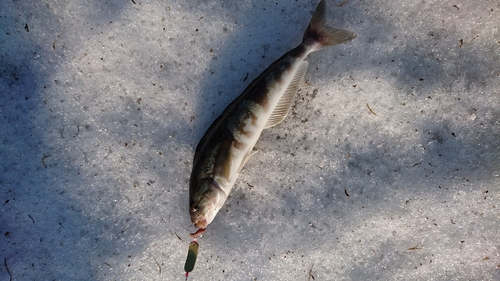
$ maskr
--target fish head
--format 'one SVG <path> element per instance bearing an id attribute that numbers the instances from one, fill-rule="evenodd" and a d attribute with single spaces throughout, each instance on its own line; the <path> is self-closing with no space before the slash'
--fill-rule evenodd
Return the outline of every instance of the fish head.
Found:
<path id="1" fill-rule="evenodd" d="M 226 198 L 224 192 L 219 188 L 214 186 L 214 184 L 209 181 L 201 181 L 196 193 L 195 191 L 190 197 L 190 206 L 189 210 L 192 222 L 194 226 L 201 229 L 205 229 L 213 220 L 218 212 L 221 208 Z"/>

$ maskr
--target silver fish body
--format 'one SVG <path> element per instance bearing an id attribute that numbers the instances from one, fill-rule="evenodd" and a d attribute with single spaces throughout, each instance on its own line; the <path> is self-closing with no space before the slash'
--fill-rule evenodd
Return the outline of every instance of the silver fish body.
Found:
<path id="1" fill-rule="evenodd" d="M 227 198 L 241 170 L 252 154 L 252 150 L 264 129 L 272 127 L 285 119 L 293 103 L 296 93 L 304 78 L 308 64 L 305 60 L 308 54 L 324 47 L 331 46 L 347 42 L 355 38 L 356 34 L 350 31 L 330 28 L 325 25 L 325 1 L 321 0 L 306 30 L 301 44 L 285 54 L 273 63 L 248 86 L 223 112 L 212 124 L 200 141 L 196 149 L 190 181 L 189 193 L 190 213 L 193 224 L 199 229 L 195 236 L 203 231 L 213 220 Z"/>

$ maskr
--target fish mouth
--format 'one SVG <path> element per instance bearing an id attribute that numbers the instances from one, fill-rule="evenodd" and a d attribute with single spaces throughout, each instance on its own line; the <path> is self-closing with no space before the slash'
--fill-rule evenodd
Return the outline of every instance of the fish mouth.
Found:
<path id="1" fill-rule="evenodd" d="M 206 219 L 204 217 L 203 219 L 199 219 L 194 222 L 194 226 L 197 228 L 204 229 L 208 226 L 208 223 Z"/>
<path id="2" fill-rule="evenodd" d="M 196 239 L 199 236 L 205 232 L 206 228 L 208 225 L 207 220 L 204 218 L 200 219 L 199 219 L 194 222 L 194 226 L 197 228 L 200 228 L 195 232 L 190 234 L 192 237 Z"/>

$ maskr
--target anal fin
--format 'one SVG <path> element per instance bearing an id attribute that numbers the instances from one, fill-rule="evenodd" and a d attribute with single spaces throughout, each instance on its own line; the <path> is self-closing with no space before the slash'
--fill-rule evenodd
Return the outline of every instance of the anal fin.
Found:
<path id="1" fill-rule="evenodd" d="M 245 166 L 248 161 L 253 155 L 257 153 L 257 150 L 254 151 L 253 149 L 251 150 L 249 150 L 246 154 L 244 160 L 242 161 L 238 170 L 238 172 L 240 172 L 244 166 Z"/>
<path id="2" fill-rule="evenodd" d="M 308 61 L 303 61 L 300 65 L 296 73 L 291 82 L 285 91 L 282 97 L 274 109 L 265 126 L 265 129 L 272 127 L 278 124 L 283 121 L 286 117 L 294 101 L 297 92 L 304 79 L 307 69 L 308 65 Z"/>

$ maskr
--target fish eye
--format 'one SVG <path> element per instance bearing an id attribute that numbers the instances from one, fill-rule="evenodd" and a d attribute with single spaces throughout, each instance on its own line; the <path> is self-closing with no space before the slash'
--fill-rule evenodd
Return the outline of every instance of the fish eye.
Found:
<path id="1" fill-rule="evenodd" d="M 198 211 L 199 210 L 199 206 L 197 204 L 193 204 L 191 207 L 191 211 L 194 212 Z"/>

